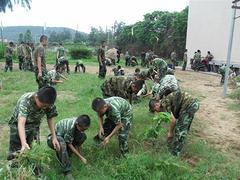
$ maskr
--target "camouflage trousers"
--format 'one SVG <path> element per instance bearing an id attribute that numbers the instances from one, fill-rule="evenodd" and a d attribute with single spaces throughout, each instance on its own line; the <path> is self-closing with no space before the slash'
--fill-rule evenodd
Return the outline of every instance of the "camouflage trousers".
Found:
<path id="1" fill-rule="evenodd" d="M 11 57 L 6 57 L 5 68 L 5 72 L 9 71 L 8 70 L 8 68 L 11 72 L 13 68 L 13 62 Z"/>
<path id="2" fill-rule="evenodd" d="M 46 71 L 46 69 L 42 69 L 42 78 L 40 79 L 38 79 L 38 68 L 35 67 L 35 73 L 36 81 L 38 85 L 38 89 L 41 89 L 43 87 L 48 86 L 47 69 Z"/>
<path id="3" fill-rule="evenodd" d="M 130 126 L 122 128 L 121 128 L 118 133 L 119 146 L 120 152 L 123 155 L 129 152 L 128 143 L 128 139 L 130 128 Z M 112 121 L 107 118 L 106 118 L 104 123 L 103 125 L 104 133 L 104 137 L 99 137 L 99 135 L 97 135 L 94 137 L 94 141 L 98 143 L 101 143 L 104 139 L 106 137 L 111 133 L 116 126 L 116 124 Z"/>
<path id="4" fill-rule="evenodd" d="M 182 112 L 176 122 L 176 125 L 174 131 L 175 134 L 171 146 L 170 144 L 171 152 L 172 154 L 178 156 L 180 153 L 182 149 L 187 135 L 191 125 L 193 118 L 194 118 L 194 114 L 198 111 L 199 107 L 199 103 L 197 100 L 191 104 L 189 108 Z"/>
<path id="5" fill-rule="evenodd" d="M 60 151 L 56 151 L 56 153 L 57 157 L 60 162 L 64 174 L 67 174 L 72 171 L 70 170 L 72 169 L 71 166 L 70 157 L 72 153 L 72 151 L 68 148 L 67 144 L 62 136 L 57 136 L 57 139 L 60 145 Z M 81 132 L 78 132 L 74 134 L 74 139 L 72 143 L 72 145 L 76 147 L 77 148 L 81 146 L 87 138 L 86 134 Z M 52 137 L 50 134 L 47 139 L 47 143 L 50 148 L 53 149 L 54 149 L 54 147 L 52 143 Z"/>
<path id="6" fill-rule="evenodd" d="M 22 56 L 18 56 L 19 64 L 19 70 L 24 70 L 24 63 L 25 65 L 24 61 L 24 57 Z"/>
<path id="7" fill-rule="evenodd" d="M 10 127 L 10 132 L 9 149 L 9 153 L 7 159 L 7 160 L 11 160 L 15 158 L 16 154 L 20 149 L 21 151 L 21 143 L 20 138 L 18 133 L 18 129 L 16 125 L 15 127 Z M 30 147 L 32 143 L 34 138 L 36 135 L 36 128 L 30 128 L 32 129 L 25 128 L 26 137 L 26 141 Z"/>
<path id="8" fill-rule="evenodd" d="M 104 62 L 102 62 L 102 66 L 99 62 L 99 73 L 98 77 L 101 78 L 103 78 L 104 79 L 106 75 L 107 70 L 106 65 L 106 63 Z"/>
<path id="9" fill-rule="evenodd" d="M 25 59 L 24 68 L 26 70 L 33 71 L 34 70 L 33 65 L 32 59 L 31 58 L 27 58 Z"/>
<path id="10" fill-rule="evenodd" d="M 188 62 L 184 60 L 183 62 L 182 69 L 184 72 L 186 69 L 187 63 Z"/>

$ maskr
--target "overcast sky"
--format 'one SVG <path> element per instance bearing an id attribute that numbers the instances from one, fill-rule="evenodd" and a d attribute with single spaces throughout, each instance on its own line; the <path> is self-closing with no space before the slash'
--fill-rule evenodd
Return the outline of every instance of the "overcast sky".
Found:
<path id="1" fill-rule="evenodd" d="M 132 24 L 143 19 L 143 14 L 150 13 L 156 10 L 163 11 L 170 11 L 170 12 L 183 10 L 189 3 L 189 0 L 117 0 L 69 0 L 65 1 L 61 0 L 32 0 L 31 9 L 27 10 L 15 5 L 13 11 L 8 10 L 5 14 L 1 13 L 0 18 L 3 22 L 3 26 L 30 25 L 35 25 L 42 26 L 46 23 L 47 26 L 56 27 L 69 27 L 77 30 L 77 25 L 79 31 L 88 32 L 90 31 L 91 26 L 96 27 L 102 26 L 102 27 L 106 28 L 106 26 L 110 28 L 113 24 L 116 19 L 118 22 L 122 21 L 128 24 Z"/>

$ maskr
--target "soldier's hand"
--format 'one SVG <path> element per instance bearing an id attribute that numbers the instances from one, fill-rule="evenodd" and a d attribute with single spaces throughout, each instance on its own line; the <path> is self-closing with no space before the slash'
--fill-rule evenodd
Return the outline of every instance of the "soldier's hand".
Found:
<path id="1" fill-rule="evenodd" d="M 42 79 L 42 73 L 38 73 L 38 78 L 39 80 Z"/>
<path id="2" fill-rule="evenodd" d="M 22 152 L 30 149 L 29 145 L 26 143 L 24 143 L 21 148 L 20 152 Z"/>
<path id="3" fill-rule="evenodd" d="M 109 137 L 106 137 L 103 142 L 104 145 L 107 145 L 109 143 L 110 139 Z"/>
<path id="4" fill-rule="evenodd" d="M 83 157 L 82 156 L 81 161 L 85 164 L 87 164 L 87 160 Z"/>
<path id="5" fill-rule="evenodd" d="M 101 127 L 99 131 L 99 134 L 98 134 L 101 139 L 103 135 L 104 137 L 104 129 Z"/>
<path id="6" fill-rule="evenodd" d="M 60 145 L 57 139 L 58 138 L 54 138 L 53 140 L 52 138 L 52 141 L 54 148 L 56 151 L 60 151 Z"/>

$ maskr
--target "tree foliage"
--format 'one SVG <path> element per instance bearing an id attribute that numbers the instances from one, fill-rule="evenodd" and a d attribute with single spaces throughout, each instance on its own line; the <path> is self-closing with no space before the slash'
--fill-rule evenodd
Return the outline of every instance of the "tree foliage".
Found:
<path id="1" fill-rule="evenodd" d="M 70 41 L 72 40 L 72 36 L 71 32 L 67 29 L 65 29 L 61 32 L 51 31 L 49 37 L 49 42 L 63 42 Z"/>
<path id="2" fill-rule="evenodd" d="M 28 9 L 32 8 L 30 6 L 31 0 L 1 0 L 0 3 L 0 12 L 4 12 L 5 14 L 6 10 L 7 9 L 8 9 L 12 10 L 13 8 L 13 4 L 19 4 L 23 7 L 27 9 Z"/>
<path id="3" fill-rule="evenodd" d="M 31 31 L 29 29 L 25 32 L 24 37 L 24 42 L 27 43 L 32 43 L 33 41 L 33 39 Z"/>
<path id="4" fill-rule="evenodd" d="M 188 7 L 183 10 L 184 11 L 178 12 L 173 12 L 173 13 L 162 11 L 155 11 L 151 13 L 144 15 L 144 20 L 128 26 L 121 26 L 121 30 L 116 39 L 117 45 L 123 49 L 127 49 L 133 52 L 134 49 L 138 54 L 143 50 L 147 51 L 149 49 L 153 50 L 159 55 L 163 57 L 169 57 L 171 51 L 175 50 L 181 59 L 184 52 L 186 40 L 187 23 L 188 13 Z"/>

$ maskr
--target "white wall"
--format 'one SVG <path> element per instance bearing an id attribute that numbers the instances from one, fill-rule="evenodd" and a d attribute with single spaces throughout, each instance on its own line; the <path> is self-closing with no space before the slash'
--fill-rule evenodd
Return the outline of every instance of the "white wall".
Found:
<path id="1" fill-rule="evenodd" d="M 220 64 L 226 62 L 228 45 L 230 29 L 230 25 L 232 16 L 232 0 L 190 0 L 189 5 L 188 25 L 187 34 L 186 48 L 188 49 L 188 60 L 193 57 L 194 53 L 197 49 L 200 49 L 202 53 L 202 56 L 205 56 L 208 50 L 212 52 L 215 61 Z M 240 65 L 240 18 L 235 21 L 235 29 L 233 41 L 232 58 L 232 64 L 236 64 Z M 237 16 L 240 16 L 240 10 L 237 10 Z"/>

